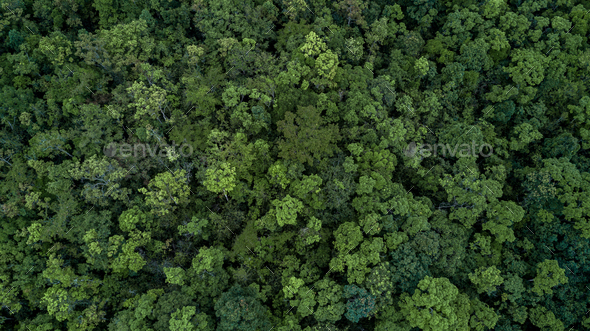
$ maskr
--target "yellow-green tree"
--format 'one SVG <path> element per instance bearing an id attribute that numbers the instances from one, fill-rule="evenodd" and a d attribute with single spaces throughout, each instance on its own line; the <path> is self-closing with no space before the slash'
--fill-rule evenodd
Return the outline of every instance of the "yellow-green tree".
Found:
<path id="1" fill-rule="evenodd" d="M 146 205 L 150 207 L 154 213 L 161 216 L 165 215 L 176 209 L 180 205 L 187 202 L 190 194 L 190 189 L 188 185 L 188 181 L 185 170 L 177 170 L 173 173 L 169 172 L 164 172 L 159 174 L 152 180 L 148 183 L 148 189 L 140 187 L 139 192 L 144 194 Z"/>
<path id="2" fill-rule="evenodd" d="M 222 192 L 228 201 L 229 201 L 227 194 L 233 190 L 236 185 L 236 169 L 227 162 L 226 161 L 207 169 L 206 174 L 206 179 L 204 182 L 205 187 L 210 191 L 214 193 L 218 194 Z"/>

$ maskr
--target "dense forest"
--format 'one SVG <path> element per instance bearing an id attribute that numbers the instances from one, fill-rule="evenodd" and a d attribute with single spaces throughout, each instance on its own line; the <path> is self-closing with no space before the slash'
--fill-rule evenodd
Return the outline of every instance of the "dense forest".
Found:
<path id="1" fill-rule="evenodd" d="M 320 331 L 588 330 L 590 321 L 590 0 L 0 0 L 0 329 L 26 331 L 64 330 L 153 331 Z"/>

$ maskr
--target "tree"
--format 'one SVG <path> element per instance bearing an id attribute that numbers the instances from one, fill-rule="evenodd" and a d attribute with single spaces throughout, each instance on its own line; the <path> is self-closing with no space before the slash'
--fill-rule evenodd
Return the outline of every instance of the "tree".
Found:
<path id="1" fill-rule="evenodd" d="M 97 295 L 100 282 L 92 277 L 85 277 L 82 275 L 77 275 L 71 266 L 64 267 L 64 260 L 56 257 L 55 252 L 49 256 L 48 268 L 43 271 L 44 277 L 55 283 L 45 291 L 41 299 L 42 302 L 47 305 L 47 310 L 49 314 L 54 316 L 58 321 L 72 320 L 82 312 L 74 310 L 84 305 L 84 303 L 100 303 L 101 298 Z M 106 312 L 102 311 L 98 313 L 103 316 Z"/>
<path id="2" fill-rule="evenodd" d="M 532 85 L 538 85 L 543 80 L 545 69 L 550 59 L 544 55 L 544 54 L 534 50 L 524 49 L 517 49 L 511 54 L 512 62 L 517 63 L 516 66 L 504 68 L 504 71 L 510 74 L 515 83 L 521 86 L 525 86 L 525 84 Z"/>
<path id="3" fill-rule="evenodd" d="M 271 202 L 276 207 L 276 219 L 279 226 L 283 226 L 286 224 L 296 224 L 297 213 L 301 211 L 303 207 L 301 201 L 288 195 L 281 200 L 276 199 Z"/>
<path id="4" fill-rule="evenodd" d="M 323 204 L 319 197 L 319 193 L 321 192 L 321 185 L 323 180 L 317 175 L 313 175 L 309 176 L 304 175 L 302 180 L 298 180 L 294 181 L 291 185 L 292 190 L 295 196 L 302 200 L 311 206 L 315 209 L 323 209 Z"/>
<path id="5" fill-rule="evenodd" d="M 74 157 L 67 150 L 70 146 L 67 142 L 68 136 L 65 130 L 57 131 L 59 130 L 51 130 L 53 131 L 40 132 L 30 139 L 30 144 L 31 148 L 30 152 L 33 157 L 48 157 L 53 158 L 56 156 L 56 152 L 65 154 L 70 157 Z"/>
<path id="6" fill-rule="evenodd" d="M 224 254 L 220 249 L 216 248 L 202 248 L 197 255 L 193 258 L 192 263 L 192 268 L 195 273 L 199 275 L 203 273 L 209 273 L 221 268 L 224 258 Z"/>
<path id="7" fill-rule="evenodd" d="M 134 82 L 132 86 L 126 89 L 135 101 L 127 106 L 130 108 L 134 108 L 136 110 L 134 116 L 134 120 L 140 120 L 147 115 L 152 118 L 156 118 L 161 123 L 160 118 L 160 114 L 165 121 L 167 121 L 170 115 L 167 116 L 166 112 L 171 113 L 168 109 L 167 92 L 166 90 L 154 84 L 148 87 L 147 88 L 143 82 Z"/>
<path id="8" fill-rule="evenodd" d="M 123 309 L 116 314 L 111 320 L 108 326 L 109 330 L 113 331 L 117 330 L 129 330 L 133 329 L 140 330 L 147 330 L 152 325 L 155 318 L 156 317 L 154 313 L 157 301 L 164 293 L 164 289 L 151 289 L 144 293 L 131 298 L 123 303 L 123 307 L 128 309 Z"/>
<path id="9" fill-rule="evenodd" d="M 394 285 L 393 281 L 394 273 L 389 262 L 382 262 L 373 268 L 366 278 L 364 285 L 370 294 L 374 296 L 376 300 L 374 313 L 378 313 L 390 306 L 393 302 L 393 294 L 397 292 L 397 289 Z"/>
<path id="10" fill-rule="evenodd" d="M 550 173 L 543 171 L 541 172 L 535 172 L 527 174 L 527 178 L 523 185 L 528 192 L 524 200 L 525 206 L 535 208 L 544 207 L 546 203 L 552 200 L 556 197 L 557 189 L 552 181 Z"/>
<path id="11" fill-rule="evenodd" d="M 212 306 L 212 297 L 218 297 L 223 291 L 227 289 L 230 278 L 228 273 L 223 266 L 226 257 L 228 253 L 223 247 L 201 247 L 190 263 L 190 268 L 183 268 L 184 272 L 175 268 L 165 269 L 167 280 L 170 284 L 186 283 L 182 288 L 184 294 L 192 297 L 201 305 Z M 183 257 L 179 258 L 183 262 L 187 260 Z"/>
<path id="12" fill-rule="evenodd" d="M 210 318 L 204 313 L 196 313 L 196 307 L 192 306 L 187 306 L 178 309 L 171 315 L 170 322 L 169 326 L 171 331 L 190 331 L 194 330 L 205 331 L 213 330 L 212 324 Z"/>
<path id="13" fill-rule="evenodd" d="M 222 192 L 228 201 L 227 193 L 232 191 L 236 185 L 235 180 L 235 167 L 231 167 L 231 166 L 228 162 L 224 162 L 216 166 L 207 169 L 206 175 L 206 179 L 203 183 L 209 191 L 218 194 Z"/>
<path id="14" fill-rule="evenodd" d="M 502 195 L 501 185 L 498 181 L 491 179 L 479 179 L 480 175 L 474 171 L 471 167 L 466 166 L 464 171 L 454 176 L 446 175 L 444 179 L 439 179 L 448 194 L 448 201 L 454 203 L 449 206 L 454 208 L 449 217 L 451 219 L 457 219 L 464 225 L 469 228 L 476 222 L 477 218 L 485 209 L 488 202 L 493 203 Z M 462 163 L 463 158 L 457 163 Z"/>
<path id="15" fill-rule="evenodd" d="M 493 309 L 477 299 L 471 301 L 471 316 L 469 326 L 473 329 L 480 331 L 491 329 L 498 323 L 499 317 Z"/>
<path id="16" fill-rule="evenodd" d="M 351 248 L 344 254 L 342 249 L 344 245 L 340 245 L 340 251 L 339 255 L 330 261 L 330 270 L 339 271 L 343 271 L 345 266 L 348 266 L 347 274 L 348 282 L 353 283 L 362 284 L 365 280 L 365 275 L 371 271 L 369 267 L 370 264 L 378 264 L 380 261 L 380 254 L 386 251 L 386 249 L 382 238 L 376 237 L 371 240 L 365 240 L 361 245 L 360 250 L 353 254 L 350 254 L 350 250 L 356 246 L 354 236 L 352 245 L 346 245 Z M 357 227 L 360 236 L 360 230 L 357 225 Z"/>
<path id="17" fill-rule="evenodd" d="M 322 224 L 321 220 L 317 219 L 313 215 L 309 220 L 305 228 L 301 229 L 300 234 L 300 240 L 295 244 L 301 246 L 300 250 L 303 250 L 303 246 L 308 246 L 318 242 L 321 240 L 320 229 L 321 231 Z"/>
<path id="18" fill-rule="evenodd" d="M 188 197 L 190 194 L 185 170 L 176 170 L 174 173 L 166 172 L 158 174 L 148 185 L 149 190 L 145 188 L 137 190 L 145 195 L 146 204 L 151 207 L 153 212 L 161 216 L 165 215 L 176 209 L 177 206 L 188 201 Z"/>
<path id="19" fill-rule="evenodd" d="M 522 298 L 525 291 L 524 282 L 522 278 L 515 274 L 510 273 L 505 277 L 503 285 L 504 289 L 506 293 L 502 295 L 512 302 L 516 302 L 517 300 Z"/>
<path id="20" fill-rule="evenodd" d="M 315 292 L 311 292 L 311 288 L 307 288 L 306 286 L 303 286 L 305 282 L 301 279 L 293 276 L 289 278 L 285 278 L 287 273 L 283 273 L 283 283 L 289 284 L 282 288 L 286 299 L 287 298 L 290 299 L 289 304 L 293 307 L 298 307 L 297 313 L 303 317 L 309 316 L 315 312 L 311 309 L 316 305 L 316 297 Z"/>
<path id="21" fill-rule="evenodd" d="M 146 62 L 156 47 L 155 39 L 148 34 L 149 29 L 145 20 L 141 19 L 132 21 L 128 24 L 118 24 L 109 29 L 100 30 L 97 35 L 81 32 L 78 36 L 80 40 L 73 43 L 77 49 L 76 55 L 82 57 L 88 65 L 98 65 L 118 80 L 120 80 L 119 74 L 125 67 L 138 61 Z"/>
<path id="22" fill-rule="evenodd" d="M 542 139 L 543 135 L 537 130 L 533 128 L 531 124 L 527 123 L 522 123 L 514 128 L 514 135 L 515 137 L 511 139 L 510 146 L 511 149 L 516 151 L 524 149 L 527 145 L 536 140 Z"/>
<path id="23" fill-rule="evenodd" d="M 222 331 L 228 330 L 249 331 L 255 331 L 259 329 L 267 329 L 270 324 L 267 315 L 266 308 L 257 300 L 255 290 L 249 287 L 244 288 L 236 285 L 231 288 L 226 292 L 224 292 L 215 304 L 215 315 L 221 319 L 216 329 Z"/>
<path id="24" fill-rule="evenodd" d="M 560 320 L 556 318 L 553 312 L 542 306 L 538 306 L 531 309 L 529 317 L 531 321 L 534 325 L 538 327 L 542 330 L 549 330 L 562 331 L 565 329 L 563 324 Z"/>
<path id="25" fill-rule="evenodd" d="M 317 295 L 315 300 L 317 301 L 318 305 L 314 310 L 314 318 L 321 322 L 326 321 L 334 323 L 340 320 L 345 311 L 345 305 L 341 302 L 343 290 L 342 286 L 329 278 L 324 278 L 315 283 L 314 289 L 317 289 Z"/>
<path id="26" fill-rule="evenodd" d="M 279 156 L 283 158 L 297 161 L 302 163 L 306 161 L 312 166 L 314 159 L 320 159 L 324 156 L 332 156 L 336 147 L 334 144 L 340 139 L 339 129 L 336 125 L 332 124 L 324 126 L 324 121 L 315 107 L 311 106 L 304 107 L 298 106 L 297 115 L 286 111 L 284 120 L 277 122 L 277 128 L 285 137 L 279 141 L 279 147 L 280 151 Z"/>
<path id="27" fill-rule="evenodd" d="M 109 238 L 108 254 L 107 256 L 111 258 L 110 268 L 116 273 L 122 274 L 124 276 L 129 275 L 130 271 L 137 272 L 141 270 L 147 263 L 143 257 L 137 252 L 137 248 L 143 246 L 148 246 L 151 241 L 151 236 L 149 233 L 137 231 L 133 231 L 130 233 L 130 237 L 127 241 L 122 235 L 115 235 Z"/>
<path id="28" fill-rule="evenodd" d="M 110 112 L 108 107 L 105 111 L 95 104 L 91 103 L 90 104 L 72 105 L 73 110 L 79 111 L 79 120 L 75 127 L 70 132 L 75 149 L 81 151 L 85 159 L 97 154 L 104 154 L 111 157 L 105 147 L 122 137 L 121 128 L 115 126 L 112 115 L 115 112 Z"/>
<path id="29" fill-rule="evenodd" d="M 185 274 L 186 274 L 182 268 L 164 268 L 164 272 L 166 276 L 166 282 L 172 284 L 181 285 L 181 286 L 185 284 L 184 277 L 185 279 Z"/>
<path id="30" fill-rule="evenodd" d="M 347 305 L 347 311 L 345 315 L 347 319 L 348 319 L 354 323 L 358 322 L 360 318 L 371 316 L 375 307 L 375 297 L 368 293 L 366 290 L 355 285 L 346 285 L 344 287 L 343 298 L 349 298 Z"/>
<path id="31" fill-rule="evenodd" d="M 135 206 L 125 211 L 119 216 L 119 226 L 121 230 L 126 232 L 130 232 L 139 228 L 143 230 L 151 230 L 158 226 L 157 225 L 152 214 L 144 212 L 139 207 Z"/>
<path id="32" fill-rule="evenodd" d="M 339 62 L 338 60 L 338 56 L 331 51 L 332 50 L 327 50 L 325 53 L 321 53 L 318 57 L 315 62 L 315 66 L 317 73 L 317 78 L 314 78 L 310 81 L 317 86 L 315 87 L 323 86 L 330 87 L 334 87 L 338 85 L 333 82 L 337 72 Z"/>
<path id="33" fill-rule="evenodd" d="M 300 50 L 301 50 L 305 57 L 317 58 L 319 55 L 324 53 L 327 49 L 326 45 L 315 32 L 311 31 L 305 38 L 305 43 L 301 46 Z"/>
<path id="34" fill-rule="evenodd" d="M 209 220 L 205 219 L 200 219 L 194 216 L 193 216 L 189 222 L 178 226 L 178 230 L 179 234 L 183 235 L 194 236 L 203 240 L 208 240 L 211 233 L 209 228 L 208 230 Z"/>
<path id="35" fill-rule="evenodd" d="M 490 220 L 482 225 L 483 230 L 489 230 L 492 234 L 496 236 L 496 241 L 502 243 L 506 241 L 511 242 L 515 241 L 514 231 L 508 227 L 515 223 L 521 222 L 525 212 L 523 208 L 511 201 L 498 201 L 498 202 L 491 204 L 487 214 Z"/>
<path id="36" fill-rule="evenodd" d="M 565 275 L 565 269 L 561 269 L 558 264 L 556 260 L 546 260 L 537 264 L 537 275 L 534 279 L 534 286 L 531 291 L 540 295 L 549 294 L 553 294 L 552 288 L 560 284 L 568 284 L 568 279 Z"/>
<path id="37" fill-rule="evenodd" d="M 484 267 L 479 268 L 473 273 L 469 273 L 469 278 L 471 282 L 475 284 L 478 290 L 478 293 L 482 293 L 485 292 L 489 294 L 496 291 L 497 286 L 501 286 L 504 280 L 500 275 L 500 270 L 497 269 L 495 265 L 488 268 Z"/>
<path id="38" fill-rule="evenodd" d="M 129 188 L 120 188 L 120 182 L 129 172 L 120 167 L 114 160 L 109 160 L 104 156 L 100 160 L 95 155 L 93 155 L 82 163 L 77 160 L 72 166 L 69 172 L 72 179 L 79 180 L 86 182 L 82 194 L 87 200 L 98 203 L 105 207 L 109 202 L 104 198 L 109 197 L 119 200 L 125 200 L 130 192 Z"/>
<path id="39" fill-rule="evenodd" d="M 340 254 L 347 253 L 354 248 L 363 241 L 362 233 L 359 226 L 352 222 L 346 222 L 338 227 L 338 228 L 334 233 L 335 240 L 334 245 L 337 250 Z"/>
<path id="40" fill-rule="evenodd" d="M 363 28 L 367 28 L 367 23 L 362 15 L 362 11 L 367 8 L 367 4 L 361 0 L 342 0 L 334 4 L 334 7 L 346 17 L 348 26 L 353 21 Z"/>
<path id="41" fill-rule="evenodd" d="M 456 286 L 451 283 L 447 278 L 434 278 L 427 276 L 418 283 L 418 287 L 411 297 L 405 292 L 401 298 L 399 304 L 402 313 L 410 324 L 414 327 L 418 327 L 426 331 L 437 330 L 468 330 L 467 326 L 469 319 L 469 302 L 464 294 L 460 294 Z"/>
<path id="42" fill-rule="evenodd" d="M 401 292 L 408 292 L 415 288 L 423 278 L 432 275 L 427 267 L 432 263 L 432 259 L 424 254 L 420 254 L 408 243 L 403 243 L 396 249 L 391 252 L 390 269 L 392 272 L 391 283 Z"/>
<path id="43" fill-rule="evenodd" d="M 417 72 L 420 77 L 424 76 L 428 73 L 429 67 L 429 65 L 427 59 L 424 57 L 422 57 L 417 60 L 416 61 L 414 65 L 414 71 Z"/>

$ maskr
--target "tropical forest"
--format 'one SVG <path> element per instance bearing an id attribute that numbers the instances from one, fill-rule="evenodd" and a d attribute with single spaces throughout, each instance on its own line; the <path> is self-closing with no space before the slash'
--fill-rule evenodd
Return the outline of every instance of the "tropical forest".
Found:
<path id="1" fill-rule="evenodd" d="M 590 0 L 0 0 L 0 331 L 520 331 L 589 331 L 590 325 Z"/>

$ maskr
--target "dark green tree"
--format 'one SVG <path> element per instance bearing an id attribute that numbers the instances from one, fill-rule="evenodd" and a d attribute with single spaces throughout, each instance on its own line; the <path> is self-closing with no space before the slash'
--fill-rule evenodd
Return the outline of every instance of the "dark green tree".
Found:
<path id="1" fill-rule="evenodd" d="M 223 293 L 215 305 L 215 314 L 220 320 L 216 330 L 233 330 L 254 331 L 260 329 L 264 329 L 270 326 L 267 309 L 263 306 L 257 298 L 255 289 L 247 287 L 243 287 L 236 285 L 231 288 L 226 292 Z"/>

